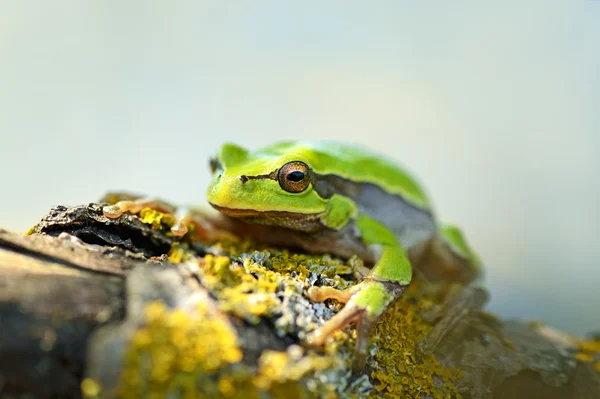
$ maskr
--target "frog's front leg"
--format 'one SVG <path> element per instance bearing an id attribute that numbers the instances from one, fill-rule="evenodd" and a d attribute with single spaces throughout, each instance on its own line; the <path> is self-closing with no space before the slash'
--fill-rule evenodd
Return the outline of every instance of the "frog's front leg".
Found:
<path id="1" fill-rule="evenodd" d="M 365 367 L 370 334 L 375 324 L 388 307 L 403 293 L 410 283 L 412 276 L 412 268 L 408 257 L 393 233 L 380 223 L 367 216 L 359 215 L 355 220 L 355 226 L 363 242 L 375 256 L 376 262 L 374 267 L 361 283 L 342 291 L 328 287 L 311 287 L 308 292 L 310 299 L 319 302 L 329 299 L 335 299 L 346 304 L 344 308 L 308 337 L 308 343 L 315 346 L 322 346 L 326 340 L 333 332 L 342 328 L 354 321 L 358 322 L 357 329 L 357 335 L 356 354 L 353 367 L 358 370 Z"/>

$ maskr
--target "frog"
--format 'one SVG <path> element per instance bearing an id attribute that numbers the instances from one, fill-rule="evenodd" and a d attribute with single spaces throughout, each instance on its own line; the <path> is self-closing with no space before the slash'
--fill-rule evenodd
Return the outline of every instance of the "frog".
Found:
<path id="1" fill-rule="evenodd" d="M 282 141 L 253 150 L 231 143 L 225 143 L 210 161 L 211 180 L 205 196 L 209 204 L 227 218 L 239 221 L 254 237 L 272 244 L 302 248 L 309 253 L 334 255 L 347 260 L 356 255 L 369 267 L 361 276 L 358 282 L 343 290 L 325 286 L 311 286 L 306 291 L 307 298 L 315 303 L 332 300 L 343 304 L 342 309 L 307 336 L 306 344 L 321 348 L 335 332 L 356 322 L 355 365 L 364 366 L 369 348 L 369 337 L 375 325 L 384 313 L 408 288 L 416 270 L 429 280 L 455 281 L 466 285 L 477 280 L 483 270 L 480 259 L 458 227 L 438 221 L 428 196 L 415 177 L 397 162 L 364 146 L 348 142 L 312 140 Z M 104 208 L 105 215 L 114 219 L 126 211 L 137 211 L 147 206 L 174 213 L 177 217 L 171 231 L 178 236 L 186 234 L 191 218 L 189 212 L 168 208 L 161 201 L 142 199 L 135 201 L 122 201 Z"/>

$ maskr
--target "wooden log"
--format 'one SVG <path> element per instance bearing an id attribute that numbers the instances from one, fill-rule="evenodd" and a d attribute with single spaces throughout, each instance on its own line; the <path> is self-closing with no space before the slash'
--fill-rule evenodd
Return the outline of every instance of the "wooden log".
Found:
<path id="1" fill-rule="evenodd" d="M 130 214 L 115 220 L 105 218 L 98 203 L 75 207 L 56 207 L 26 236 L 0 230 L 0 397 L 54 398 L 167 396 L 172 397 L 329 397 L 395 397 L 532 398 L 600 398 L 600 362 L 594 341 L 584 342 L 536 324 L 503 321 L 481 310 L 472 310 L 441 337 L 432 337 L 444 317 L 442 308 L 415 283 L 415 289 L 383 318 L 373 338 L 372 356 L 364 372 L 352 375 L 349 371 L 352 355 L 352 329 L 346 330 L 322 351 L 307 349 L 302 340 L 305 334 L 340 308 L 335 303 L 313 304 L 303 295 L 309 284 L 353 284 L 351 273 L 343 272 L 344 263 L 328 257 L 316 257 L 238 245 L 236 252 L 223 243 L 209 245 L 193 239 L 175 240 L 166 227 L 144 222 Z M 417 344 L 434 340 L 432 355 L 419 353 Z M 427 318 L 432 308 L 443 314 Z"/>

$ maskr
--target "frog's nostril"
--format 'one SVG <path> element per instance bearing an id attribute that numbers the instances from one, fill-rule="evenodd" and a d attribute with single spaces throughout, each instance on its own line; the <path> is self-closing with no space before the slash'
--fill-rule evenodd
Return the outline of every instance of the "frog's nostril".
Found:
<path id="1" fill-rule="evenodd" d="M 246 175 L 242 175 L 238 178 L 241 180 L 242 184 L 245 184 L 249 179 Z"/>

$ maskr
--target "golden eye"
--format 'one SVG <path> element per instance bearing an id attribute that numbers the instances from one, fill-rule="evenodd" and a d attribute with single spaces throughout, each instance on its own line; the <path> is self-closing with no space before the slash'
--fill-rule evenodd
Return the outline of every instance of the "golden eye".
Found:
<path id="1" fill-rule="evenodd" d="M 278 176 L 278 181 L 281 188 L 290 193 L 299 193 L 305 191 L 310 184 L 311 179 L 310 176 L 310 169 L 306 164 L 300 161 L 293 161 L 284 165 L 279 169 Z"/>

